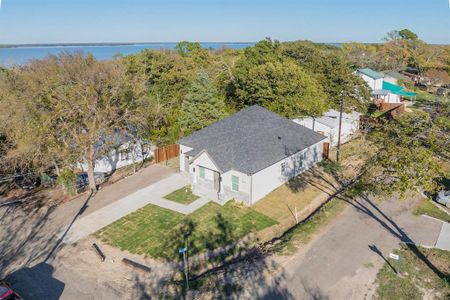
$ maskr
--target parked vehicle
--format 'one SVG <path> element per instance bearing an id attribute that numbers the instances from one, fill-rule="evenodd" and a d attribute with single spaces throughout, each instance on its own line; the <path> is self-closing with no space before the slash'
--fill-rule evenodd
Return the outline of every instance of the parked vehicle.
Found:
<path id="1" fill-rule="evenodd" d="M 39 186 L 40 184 L 40 178 L 36 177 L 33 175 L 21 175 L 16 177 L 14 183 L 15 181 L 15 185 L 24 190 L 32 190 Z"/>
<path id="2" fill-rule="evenodd" d="M 434 198 L 434 200 L 438 203 L 450 208 L 450 190 L 442 190 L 444 191 L 440 191 Z"/>
<path id="3" fill-rule="evenodd" d="M 89 181 L 87 172 L 83 172 L 79 174 L 78 175 L 76 181 L 76 186 L 77 190 L 80 190 L 89 185 Z M 95 172 L 94 175 L 95 181 L 97 185 L 98 185 L 104 182 L 105 180 L 105 174 L 100 172 Z"/>
<path id="4" fill-rule="evenodd" d="M 13 291 L 9 283 L 5 282 L 7 281 L 0 280 L 0 300 L 18 300 L 22 299 L 17 293 Z"/>

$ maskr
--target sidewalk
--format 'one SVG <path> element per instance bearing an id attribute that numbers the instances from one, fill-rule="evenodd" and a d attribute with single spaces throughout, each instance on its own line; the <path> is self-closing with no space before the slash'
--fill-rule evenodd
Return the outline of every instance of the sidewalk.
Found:
<path id="1" fill-rule="evenodd" d="M 152 204 L 176 211 L 183 214 L 188 214 L 194 211 L 209 202 L 207 199 L 201 198 L 188 205 L 183 205 L 178 203 L 163 199 L 163 197 L 171 192 L 189 184 L 189 179 L 187 175 L 183 173 L 176 173 L 162 180 L 148 186 L 138 191 L 119 200 L 76 220 L 67 233 L 63 240 L 64 243 L 73 243 L 87 236 L 108 225 L 130 213 L 135 211 L 143 207 L 148 204 Z M 68 227 L 61 231 L 60 236 L 62 236 Z"/>
<path id="2" fill-rule="evenodd" d="M 450 224 L 445 222 L 443 222 L 441 230 L 437 241 L 435 247 L 436 248 L 444 250 L 450 251 Z"/>

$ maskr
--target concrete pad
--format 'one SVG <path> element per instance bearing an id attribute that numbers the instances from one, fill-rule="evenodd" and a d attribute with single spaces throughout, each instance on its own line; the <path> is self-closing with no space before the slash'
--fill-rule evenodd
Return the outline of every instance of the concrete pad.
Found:
<path id="1" fill-rule="evenodd" d="M 435 248 L 446 250 L 450 251 L 450 224 L 448 223 L 444 223 L 442 226 L 437 242 Z"/>

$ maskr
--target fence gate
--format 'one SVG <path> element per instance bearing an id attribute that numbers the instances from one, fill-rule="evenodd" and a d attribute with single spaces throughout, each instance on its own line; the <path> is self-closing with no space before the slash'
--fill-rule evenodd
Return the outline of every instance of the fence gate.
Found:
<path id="1" fill-rule="evenodd" d="M 323 157 L 324 159 L 328 159 L 329 157 L 329 152 L 330 144 L 328 142 L 324 142 L 323 145 Z"/>
<path id="2" fill-rule="evenodd" d="M 178 144 L 174 144 L 164 147 L 155 149 L 154 152 L 154 159 L 155 163 L 160 163 L 158 162 L 166 161 L 172 158 L 180 156 L 179 155 L 179 149 L 180 149 Z"/>

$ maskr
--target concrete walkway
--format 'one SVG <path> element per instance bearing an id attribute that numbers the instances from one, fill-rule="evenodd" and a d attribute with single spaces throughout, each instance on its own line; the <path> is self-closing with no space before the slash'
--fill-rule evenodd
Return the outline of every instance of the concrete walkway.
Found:
<path id="1" fill-rule="evenodd" d="M 450 224 L 446 222 L 444 222 L 441 229 L 438 239 L 436 243 L 435 248 L 446 250 L 450 251 Z"/>
<path id="2" fill-rule="evenodd" d="M 108 225 L 130 213 L 131 213 L 149 204 L 152 204 L 184 214 L 190 214 L 210 201 L 204 198 L 200 198 L 189 205 L 185 205 L 164 199 L 163 197 L 168 194 L 189 184 L 189 177 L 183 173 L 177 173 L 166 178 L 121 199 L 89 214 L 76 220 L 66 233 L 68 226 L 60 233 L 61 238 L 65 234 L 63 242 L 67 244 L 73 243 L 91 234 Z"/>

